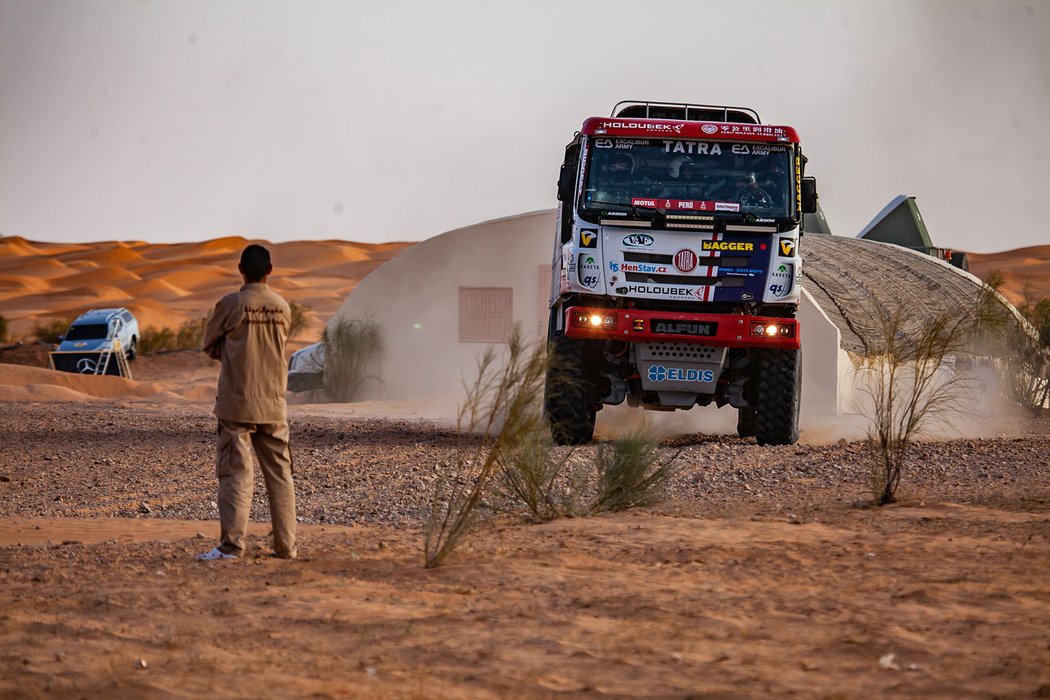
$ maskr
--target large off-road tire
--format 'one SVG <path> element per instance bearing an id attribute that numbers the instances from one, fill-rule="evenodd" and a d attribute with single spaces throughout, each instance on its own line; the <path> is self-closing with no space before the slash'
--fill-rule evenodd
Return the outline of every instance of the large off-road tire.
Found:
<path id="1" fill-rule="evenodd" d="M 554 333 L 549 348 L 550 355 L 545 387 L 544 406 L 554 442 L 559 445 L 576 445 L 589 442 L 593 437 L 596 415 L 593 405 L 593 397 L 596 392 L 593 375 L 593 368 L 587 366 L 587 342 L 569 338 L 560 333 Z"/>
<path id="2" fill-rule="evenodd" d="M 758 445 L 788 445 L 797 442 L 799 435 L 799 419 L 801 392 L 801 350 L 762 350 L 756 352 L 757 370 L 753 381 L 758 380 L 754 388 L 757 399 L 755 409 L 755 437 Z"/>
<path id="3" fill-rule="evenodd" d="M 132 361 L 136 359 L 138 355 L 137 346 L 137 338 L 132 337 L 130 344 L 125 353 L 127 361 Z"/>

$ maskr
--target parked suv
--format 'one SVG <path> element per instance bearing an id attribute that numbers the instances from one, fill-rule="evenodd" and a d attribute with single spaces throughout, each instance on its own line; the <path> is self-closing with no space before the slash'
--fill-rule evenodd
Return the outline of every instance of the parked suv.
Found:
<path id="1" fill-rule="evenodd" d="M 71 325 L 63 337 L 57 349 L 58 352 L 97 352 L 112 348 L 114 339 L 118 340 L 128 360 L 132 360 L 136 358 L 139 333 L 139 325 L 134 316 L 125 308 L 111 308 L 109 309 L 93 309 L 79 316 Z"/>

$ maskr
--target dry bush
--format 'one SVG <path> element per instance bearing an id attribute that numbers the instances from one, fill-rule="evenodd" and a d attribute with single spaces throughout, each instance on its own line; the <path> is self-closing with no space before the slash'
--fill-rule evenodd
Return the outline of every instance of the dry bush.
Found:
<path id="1" fill-rule="evenodd" d="M 424 531 L 424 551 L 427 568 L 437 566 L 473 527 L 483 506 L 520 516 L 529 521 L 540 522 L 562 517 L 623 510 L 659 501 L 673 472 L 671 464 L 676 456 L 659 464 L 659 442 L 644 429 L 597 448 L 595 460 L 590 460 L 579 448 L 554 446 L 542 408 L 543 388 L 550 360 L 544 346 L 525 347 L 519 328 L 515 328 L 502 361 L 490 347 L 479 361 L 476 379 L 466 387 L 466 397 L 458 416 L 460 444 L 455 458 L 440 466 Z"/>
<path id="2" fill-rule="evenodd" d="M 998 314 L 989 314 L 985 335 L 996 350 L 995 365 L 1007 399 L 1036 414 L 1050 401 L 1050 299 L 1035 301 L 1026 287 L 1023 300 L 1016 308 L 1019 315 L 999 310 Z M 995 271 L 985 281 L 988 297 L 1001 297 L 998 293 L 1004 282 L 1002 274 Z M 995 307 L 989 301 L 988 307 Z"/>
<path id="3" fill-rule="evenodd" d="M 490 504 L 496 509 L 520 515 L 531 522 L 546 522 L 560 517 L 586 514 L 591 509 L 583 505 L 586 491 L 586 479 L 575 447 L 555 447 L 548 426 L 544 423 L 538 430 L 523 435 L 521 441 L 505 450 L 499 461 L 498 476 Z"/>
<path id="4" fill-rule="evenodd" d="M 204 317 L 186 321 L 177 328 L 163 327 L 146 327 L 141 330 L 137 344 L 137 350 L 140 355 L 149 356 L 179 350 L 200 349 L 202 345 L 207 318 Z"/>
<path id="5" fill-rule="evenodd" d="M 288 330 L 288 339 L 293 339 L 306 329 L 310 322 L 309 311 L 310 313 L 310 307 L 304 304 L 299 303 L 293 300 L 288 301 L 291 314 L 291 319 Z"/>
<path id="6" fill-rule="evenodd" d="M 935 419 L 943 420 L 965 411 L 965 398 L 974 383 L 971 378 L 955 369 L 956 359 L 964 354 L 972 342 L 975 328 L 974 318 L 969 315 L 943 314 L 920 328 L 907 331 L 909 316 L 902 307 L 880 316 L 881 345 L 870 349 L 859 368 L 864 383 L 861 390 L 871 398 L 872 404 L 863 410 L 870 421 L 868 440 L 871 457 L 871 488 L 874 499 L 880 505 L 896 502 L 895 495 L 912 443 Z"/>
<path id="7" fill-rule="evenodd" d="M 69 320 L 55 318 L 44 321 L 39 320 L 34 323 L 33 333 L 37 339 L 46 343 L 55 344 L 60 342 L 60 339 L 67 330 L 70 324 Z"/>
<path id="8" fill-rule="evenodd" d="M 175 335 L 175 349 L 179 350 L 186 349 L 199 349 L 202 347 L 207 321 L 207 317 L 200 318 L 186 321 L 180 325 Z"/>
<path id="9" fill-rule="evenodd" d="M 466 397 L 459 411 L 457 423 L 460 441 L 457 457 L 441 466 L 424 529 L 424 553 L 427 568 L 438 566 L 458 544 L 474 524 L 477 512 L 502 461 L 512 451 L 520 449 L 528 437 L 540 434 L 543 423 L 541 399 L 546 370 L 546 349 L 538 344 L 529 349 L 524 341 L 519 327 L 515 327 L 501 362 L 491 347 L 481 356 L 475 380 L 466 387 Z"/>
<path id="10" fill-rule="evenodd" d="M 355 319 L 351 320 L 340 320 L 324 329 L 321 340 L 325 357 L 323 379 L 325 392 L 331 401 L 343 403 L 358 399 L 367 380 L 375 377 L 369 372 L 382 353 L 383 343 L 380 326 L 375 321 Z"/>
<path id="11" fill-rule="evenodd" d="M 162 328 L 148 327 L 141 329 L 137 345 L 137 351 L 140 355 L 149 356 L 164 352 L 169 351 L 174 348 L 176 334 L 174 330 L 166 327 Z"/>
<path id="12" fill-rule="evenodd" d="M 640 429 L 615 440 L 610 447 L 599 445 L 596 460 L 598 471 L 598 488 L 592 510 L 614 512 L 641 506 L 651 505 L 663 499 L 666 485 L 675 472 L 672 466 L 680 451 L 664 462 L 660 462 L 659 442 L 648 430 Z"/>

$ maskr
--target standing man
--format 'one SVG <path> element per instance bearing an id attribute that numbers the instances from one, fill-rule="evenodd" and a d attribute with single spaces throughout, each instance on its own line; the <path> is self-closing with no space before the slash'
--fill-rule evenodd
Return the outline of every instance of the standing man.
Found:
<path id="1" fill-rule="evenodd" d="M 202 349 L 221 362 L 215 410 L 218 426 L 216 474 L 218 478 L 218 504 L 221 530 L 220 545 L 196 558 L 203 561 L 236 559 L 243 555 L 254 482 L 251 453 L 253 449 L 264 476 L 271 514 L 275 556 L 288 559 L 297 557 L 295 538 L 296 523 L 294 490 L 285 397 L 287 373 L 284 351 L 291 319 L 289 305 L 265 284 L 272 270 L 269 250 L 254 243 L 243 250 L 238 267 L 244 282 L 240 290 L 224 297 L 218 302 L 206 326 Z"/>

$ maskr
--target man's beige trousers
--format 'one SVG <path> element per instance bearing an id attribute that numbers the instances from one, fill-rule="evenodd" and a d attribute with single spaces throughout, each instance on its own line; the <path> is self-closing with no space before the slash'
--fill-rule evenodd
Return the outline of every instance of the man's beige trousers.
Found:
<path id="1" fill-rule="evenodd" d="M 228 554 L 243 556 L 245 534 L 249 519 L 254 483 L 251 453 L 253 449 L 262 471 L 268 495 L 272 524 L 275 556 L 293 559 L 297 555 L 295 543 L 296 524 L 295 517 L 295 501 L 288 427 L 287 422 L 271 424 L 250 424 L 218 420 L 218 447 L 216 473 L 219 482 L 218 503 L 221 531 L 220 550 Z"/>

